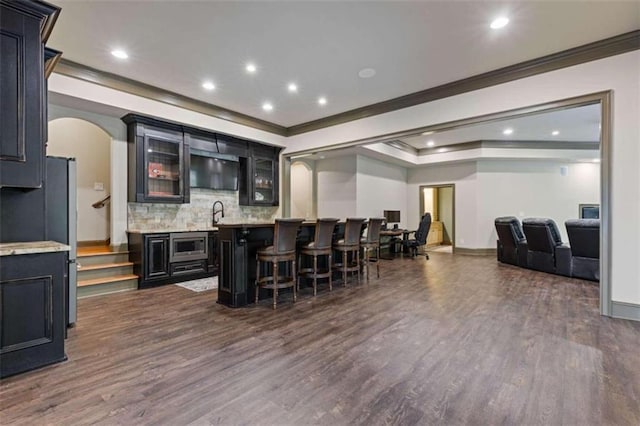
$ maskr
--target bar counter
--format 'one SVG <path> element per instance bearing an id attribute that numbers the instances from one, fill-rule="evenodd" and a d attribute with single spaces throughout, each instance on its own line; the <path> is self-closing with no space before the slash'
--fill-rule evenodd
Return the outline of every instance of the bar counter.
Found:
<path id="1" fill-rule="evenodd" d="M 239 224 L 218 224 L 219 234 L 219 254 L 220 264 L 218 290 L 218 303 L 233 307 L 241 307 L 253 302 L 255 295 L 256 261 L 256 254 L 258 250 L 273 243 L 274 223 L 243 223 Z M 304 222 L 298 232 L 297 241 L 298 246 L 312 241 L 314 237 L 315 226 L 315 222 Z M 271 297 L 271 293 L 261 289 L 260 298 Z M 340 223 L 336 228 L 335 235 L 339 235 L 342 229 Z"/>

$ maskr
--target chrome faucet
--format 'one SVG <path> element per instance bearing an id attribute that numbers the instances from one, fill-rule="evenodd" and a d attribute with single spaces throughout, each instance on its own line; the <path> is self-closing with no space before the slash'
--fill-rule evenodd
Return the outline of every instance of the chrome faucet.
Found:
<path id="1" fill-rule="evenodd" d="M 215 201 L 213 204 L 212 222 L 214 226 L 218 223 L 218 220 L 216 220 L 216 215 L 217 213 L 221 213 L 221 218 L 224 218 L 224 206 L 222 202 L 220 201 Z M 216 205 L 219 204 L 220 206 L 220 210 L 216 210 Z"/>

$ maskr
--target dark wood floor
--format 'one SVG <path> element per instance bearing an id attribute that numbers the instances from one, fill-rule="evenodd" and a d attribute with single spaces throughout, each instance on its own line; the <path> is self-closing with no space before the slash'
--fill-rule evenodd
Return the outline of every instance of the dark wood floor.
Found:
<path id="1" fill-rule="evenodd" d="M 79 305 L 79 322 L 66 343 L 69 361 L 0 382 L 1 424 L 185 424 L 342 425 L 346 424 L 595 425 L 640 425 L 640 323 L 605 318 L 598 315 L 598 290 L 594 284 L 498 264 L 493 258 L 431 253 L 431 259 L 400 259 L 381 263 L 382 278 L 361 285 L 321 292 L 314 300 L 308 289 L 294 306 L 283 299 L 275 313 L 267 302 L 259 306 L 234 310 L 215 304 L 215 291 L 198 293 L 172 286 L 82 300 Z"/>

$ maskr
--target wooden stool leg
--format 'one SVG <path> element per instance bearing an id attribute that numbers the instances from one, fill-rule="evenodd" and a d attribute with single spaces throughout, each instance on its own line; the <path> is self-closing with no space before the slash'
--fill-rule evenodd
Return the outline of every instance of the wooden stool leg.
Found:
<path id="1" fill-rule="evenodd" d="M 276 308 L 278 292 L 278 286 L 277 288 L 278 280 L 278 262 L 274 260 L 273 265 L 273 282 L 274 286 L 273 291 L 273 309 L 275 310 Z"/>
<path id="2" fill-rule="evenodd" d="M 355 252 L 354 253 L 356 265 L 357 275 L 357 279 L 358 285 L 361 281 L 360 272 L 360 264 L 359 247 L 358 250 Z"/>
<path id="3" fill-rule="evenodd" d="M 297 299 L 297 292 L 295 284 L 293 287 L 293 302 L 295 303 Z M 292 272 L 295 276 L 296 272 L 296 261 L 294 256 L 294 260 L 292 262 Z"/>
<path id="4" fill-rule="evenodd" d="M 256 257 L 256 266 L 257 264 L 256 271 L 255 291 L 255 301 L 256 305 L 258 303 L 259 289 L 260 269 L 260 262 L 257 256 Z"/>
<path id="5" fill-rule="evenodd" d="M 364 258 L 364 260 L 366 268 L 366 278 L 367 284 L 369 281 L 369 250 L 366 246 L 364 249 L 365 260 Z"/>
<path id="6" fill-rule="evenodd" d="M 297 290 L 300 291 L 300 278 L 298 274 L 295 274 L 296 284 Z M 302 263 L 301 259 L 302 255 L 300 254 L 298 257 L 298 264 L 301 265 Z"/>
<path id="7" fill-rule="evenodd" d="M 317 254 L 314 254 L 313 259 L 314 276 L 313 277 L 313 292 L 314 298 L 317 294 L 317 277 L 318 271 L 317 258 Z"/>
<path id="8" fill-rule="evenodd" d="M 347 263 L 347 250 L 343 251 L 343 263 L 342 267 L 343 277 L 343 286 L 346 287 L 347 279 L 347 267 L 346 269 Z"/>
<path id="9" fill-rule="evenodd" d="M 328 260 L 329 278 L 329 291 L 332 291 L 332 256 L 330 253 L 328 256 Z"/>

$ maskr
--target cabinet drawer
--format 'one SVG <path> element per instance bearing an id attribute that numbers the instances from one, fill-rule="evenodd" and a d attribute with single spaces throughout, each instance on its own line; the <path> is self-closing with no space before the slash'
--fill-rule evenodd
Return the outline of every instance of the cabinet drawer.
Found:
<path id="1" fill-rule="evenodd" d="M 193 261 L 174 263 L 170 264 L 170 272 L 171 276 L 178 276 L 206 272 L 207 270 L 207 260 L 199 260 L 197 261 Z"/>

